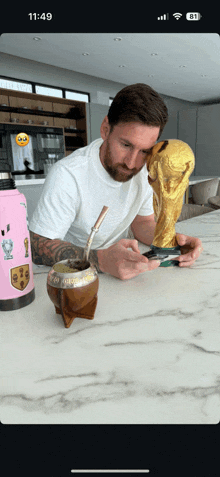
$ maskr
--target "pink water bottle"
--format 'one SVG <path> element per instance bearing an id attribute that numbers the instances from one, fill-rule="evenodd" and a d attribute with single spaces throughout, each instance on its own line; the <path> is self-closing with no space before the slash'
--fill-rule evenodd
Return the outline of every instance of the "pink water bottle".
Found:
<path id="1" fill-rule="evenodd" d="M 16 310 L 32 303 L 35 298 L 35 291 L 33 277 L 33 273 L 30 238 L 27 211 L 27 206 L 25 196 L 16 189 L 15 183 L 12 177 L 10 165 L 0 159 L 0 311 Z"/>

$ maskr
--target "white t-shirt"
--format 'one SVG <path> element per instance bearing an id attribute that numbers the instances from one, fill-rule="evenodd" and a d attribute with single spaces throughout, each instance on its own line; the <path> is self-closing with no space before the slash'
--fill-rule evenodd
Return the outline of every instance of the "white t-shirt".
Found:
<path id="1" fill-rule="evenodd" d="M 92 242 L 92 249 L 104 249 L 123 238 L 127 238 L 130 225 L 137 215 L 146 216 L 153 214 L 153 191 L 148 182 L 148 173 L 145 165 L 139 173 L 126 183 L 118 182 L 111 178 L 100 161 L 99 150 L 103 140 L 97 139 L 89 145 L 74 152 L 68 156 L 58 161 L 50 170 L 44 184 L 41 196 L 30 223 L 30 230 L 40 235 L 53 239 L 58 238 L 84 248 L 90 233 L 104 205 L 109 207 L 107 214 Z"/>

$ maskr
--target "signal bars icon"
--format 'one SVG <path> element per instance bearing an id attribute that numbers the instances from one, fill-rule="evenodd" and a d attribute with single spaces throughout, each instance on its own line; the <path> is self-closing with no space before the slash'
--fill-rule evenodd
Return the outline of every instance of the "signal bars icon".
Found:
<path id="1" fill-rule="evenodd" d="M 161 16 L 157 17 L 157 20 L 169 20 L 169 14 L 167 14 L 169 13 L 165 14 Z"/>

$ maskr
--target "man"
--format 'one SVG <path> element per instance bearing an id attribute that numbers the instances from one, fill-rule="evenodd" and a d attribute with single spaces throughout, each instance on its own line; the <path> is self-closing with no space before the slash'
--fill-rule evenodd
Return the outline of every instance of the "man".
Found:
<path id="1" fill-rule="evenodd" d="M 135 84 L 124 88 L 116 95 L 101 125 L 101 139 L 96 140 L 86 147 L 79 149 L 53 166 L 46 179 L 40 199 L 30 224 L 30 235 L 34 263 L 52 266 L 56 262 L 69 258 L 81 258 L 87 239 L 96 220 L 104 205 L 110 207 L 107 215 L 93 241 L 89 259 L 96 267 L 98 271 L 110 274 L 123 280 L 132 278 L 141 273 L 157 268 L 161 262 L 151 261 L 141 255 L 138 246 L 138 240 L 149 246 L 153 240 L 155 225 L 153 206 L 153 192 L 148 183 L 148 176 L 146 164 L 148 154 L 159 138 L 168 119 L 167 108 L 161 97 L 151 88 L 144 84 Z M 180 266 L 191 266 L 202 251 L 201 241 L 197 238 L 179 235 L 178 244 L 188 246 L 189 252 L 179 257 Z M 132 232 L 135 239 L 129 239 L 129 228 Z"/>

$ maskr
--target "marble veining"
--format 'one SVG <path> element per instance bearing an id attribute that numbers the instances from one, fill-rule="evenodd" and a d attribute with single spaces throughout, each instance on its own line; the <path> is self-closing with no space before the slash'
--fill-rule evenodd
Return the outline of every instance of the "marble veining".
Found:
<path id="1" fill-rule="evenodd" d="M 219 290 L 220 274 L 220 211 L 216 211 L 176 224 L 176 231 L 201 238 L 205 250 L 192 268 L 162 268 L 143 274 L 129 281 L 122 281 L 107 275 L 99 275 L 98 302 L 94 320 L 76 318 L 69 329 L 64 328 L 61 317 L 57 315 L 46 291 L 46 280 L 49 267 L 34 266 L 34 278 L 36 297 L 33 303 L 22 309 L 11 312 L 1 312 L 1 386 L 0 399 L 1 419 L 3 423 L 24 424 L 159 424 L 217 424 L 220 418 L 220 295 Z M 141 253 L 149 248 L 140 243 Z"/>

